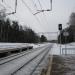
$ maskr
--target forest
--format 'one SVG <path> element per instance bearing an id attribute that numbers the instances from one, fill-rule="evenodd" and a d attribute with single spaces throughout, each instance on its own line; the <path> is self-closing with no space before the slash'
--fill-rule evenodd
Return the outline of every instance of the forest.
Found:
<path id="1" fill-rule="evenodd" d="M 46 37 L 43 35 L 40 36 L 34 32 L 31 28 L 25 26 L 24 28 L 22 25 L 18 25 L 20 24 L 16 21 L 12 21 L 9 19 L 5 19 L 7 20 L 0 20 L 0 42 L 14 42 L 27 43 L 32 43 L 45 42 L 47 41 Z"/>
<path id="2" fill-rule="evenodd" d="M 60 43 L 60 36 L 61 38 L 61 42 L 62 44 L 66 43 L 75 42 L 75 12 L 74 12 L 72 13 L 71 14 L 69 19 L 68 26 L 64 29 L 62 29 L 62 30 L 58 37 L 58 43 Z M 64 36 L 64 32 L 68 32 L 69 35 L 68 36 Z"/>

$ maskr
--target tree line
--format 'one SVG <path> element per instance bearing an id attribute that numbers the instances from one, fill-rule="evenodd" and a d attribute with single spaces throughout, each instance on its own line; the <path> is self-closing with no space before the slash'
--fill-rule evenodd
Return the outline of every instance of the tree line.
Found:
<path id="1" fill-rule="evenodd" d="M 8 19 L 4 20 L 0 20 L 0 42 L 17 42 L 30 43 L 34 43 L 43 42 L 47 41 L 46 37 L 43 35 L 41 35 L 41 37 L 36 34 L 32 29 L 28 27 L 24 27 L 24 28 L 20 25 L 19 24 L 17 21 L 12 21 L 12 22 Z"/>
<path id="2" fill-rule="evenodd" d="M 62 30 L 58 37 L 58 43 L 60 43 L 60 35 L 61 37 L 61 42 L 62 44 L 67 43 L 75 42 L 75 12 L 73 12 L 70 16 L 69 22 L 68 23 L 68 27 Z M 70 35 L 66 36 L 63 35 L 65 31 L 69 33 L 69 34 Z"/>

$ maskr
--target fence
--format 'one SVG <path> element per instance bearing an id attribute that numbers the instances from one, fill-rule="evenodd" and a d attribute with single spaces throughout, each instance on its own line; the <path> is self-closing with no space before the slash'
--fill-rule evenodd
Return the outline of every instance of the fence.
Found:
<path id="1" fill-rule="evenodd" d="M 68 44 L 63 47 L 65 48 L 62 48 L 62 54 L 75 54 L 75 43 L 70 43 L 72 44 Z"/>

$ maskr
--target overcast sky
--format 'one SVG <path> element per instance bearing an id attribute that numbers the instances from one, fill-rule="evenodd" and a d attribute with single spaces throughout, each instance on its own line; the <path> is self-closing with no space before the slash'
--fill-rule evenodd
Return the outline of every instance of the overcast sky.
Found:
<path id="1" fill-rule="evenodd" d="M 30 27 L 37 32 L 54 32 L 58 31 L 58 24 L 61 23 L 63 24 L 63 27 L 64 29 L 67 25 L 68 20 L 69 22 L 69 17 L 71 14 L 71 13 L 75 11 L 75 0 L 53 0 L 52 2 L 53 8 L 52 6 L 52 11 L 48 12 L 40 13 L 35 16 L 34 16 L 31 14 L 36 12 L 36 8 L 35 8 L 33 3 L 32 0 L 24 0 L 29 8 L 32 10 L 30 12 L 29 9 L 23 4 L 25 3 L 21 1 L 23 0 L 18 0 L 17 10 L 16 14 L 9 16 L 12 20 L 18 20 L 18 22 L 24 26 L 28 26 Z M 1 0 L 0 1 L 7 9 L 7 12 L 11 12 L 14 11 L 14 4 L 15 0 L 4 0 L 3 4 L 1 1 Z M 40 0 L 40 2 L 42 6 L 43 9 L 50 9 L 50 3 L 49 1 L 51 0 Z M 40 9 L 40 4 L 39 6 L 38 0 L 33 0 L 34 2 L 34 4 L 35 2 L 39 11 Z"/>

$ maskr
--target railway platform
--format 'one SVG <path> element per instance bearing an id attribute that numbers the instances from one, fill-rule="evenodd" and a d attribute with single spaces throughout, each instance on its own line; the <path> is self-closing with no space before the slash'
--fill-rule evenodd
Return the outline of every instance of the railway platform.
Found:
<path id="1" fill-rule="evenodd" d="M 75 75 L 75 55 L 52 55 L 54 56 L 50 56 L 48 67 L 46 71 L 47 72 L 42 72 L 42 74 L 40 75 Z M 44 70 L 43 69 L 43 71 L 44 71 Z"/>

